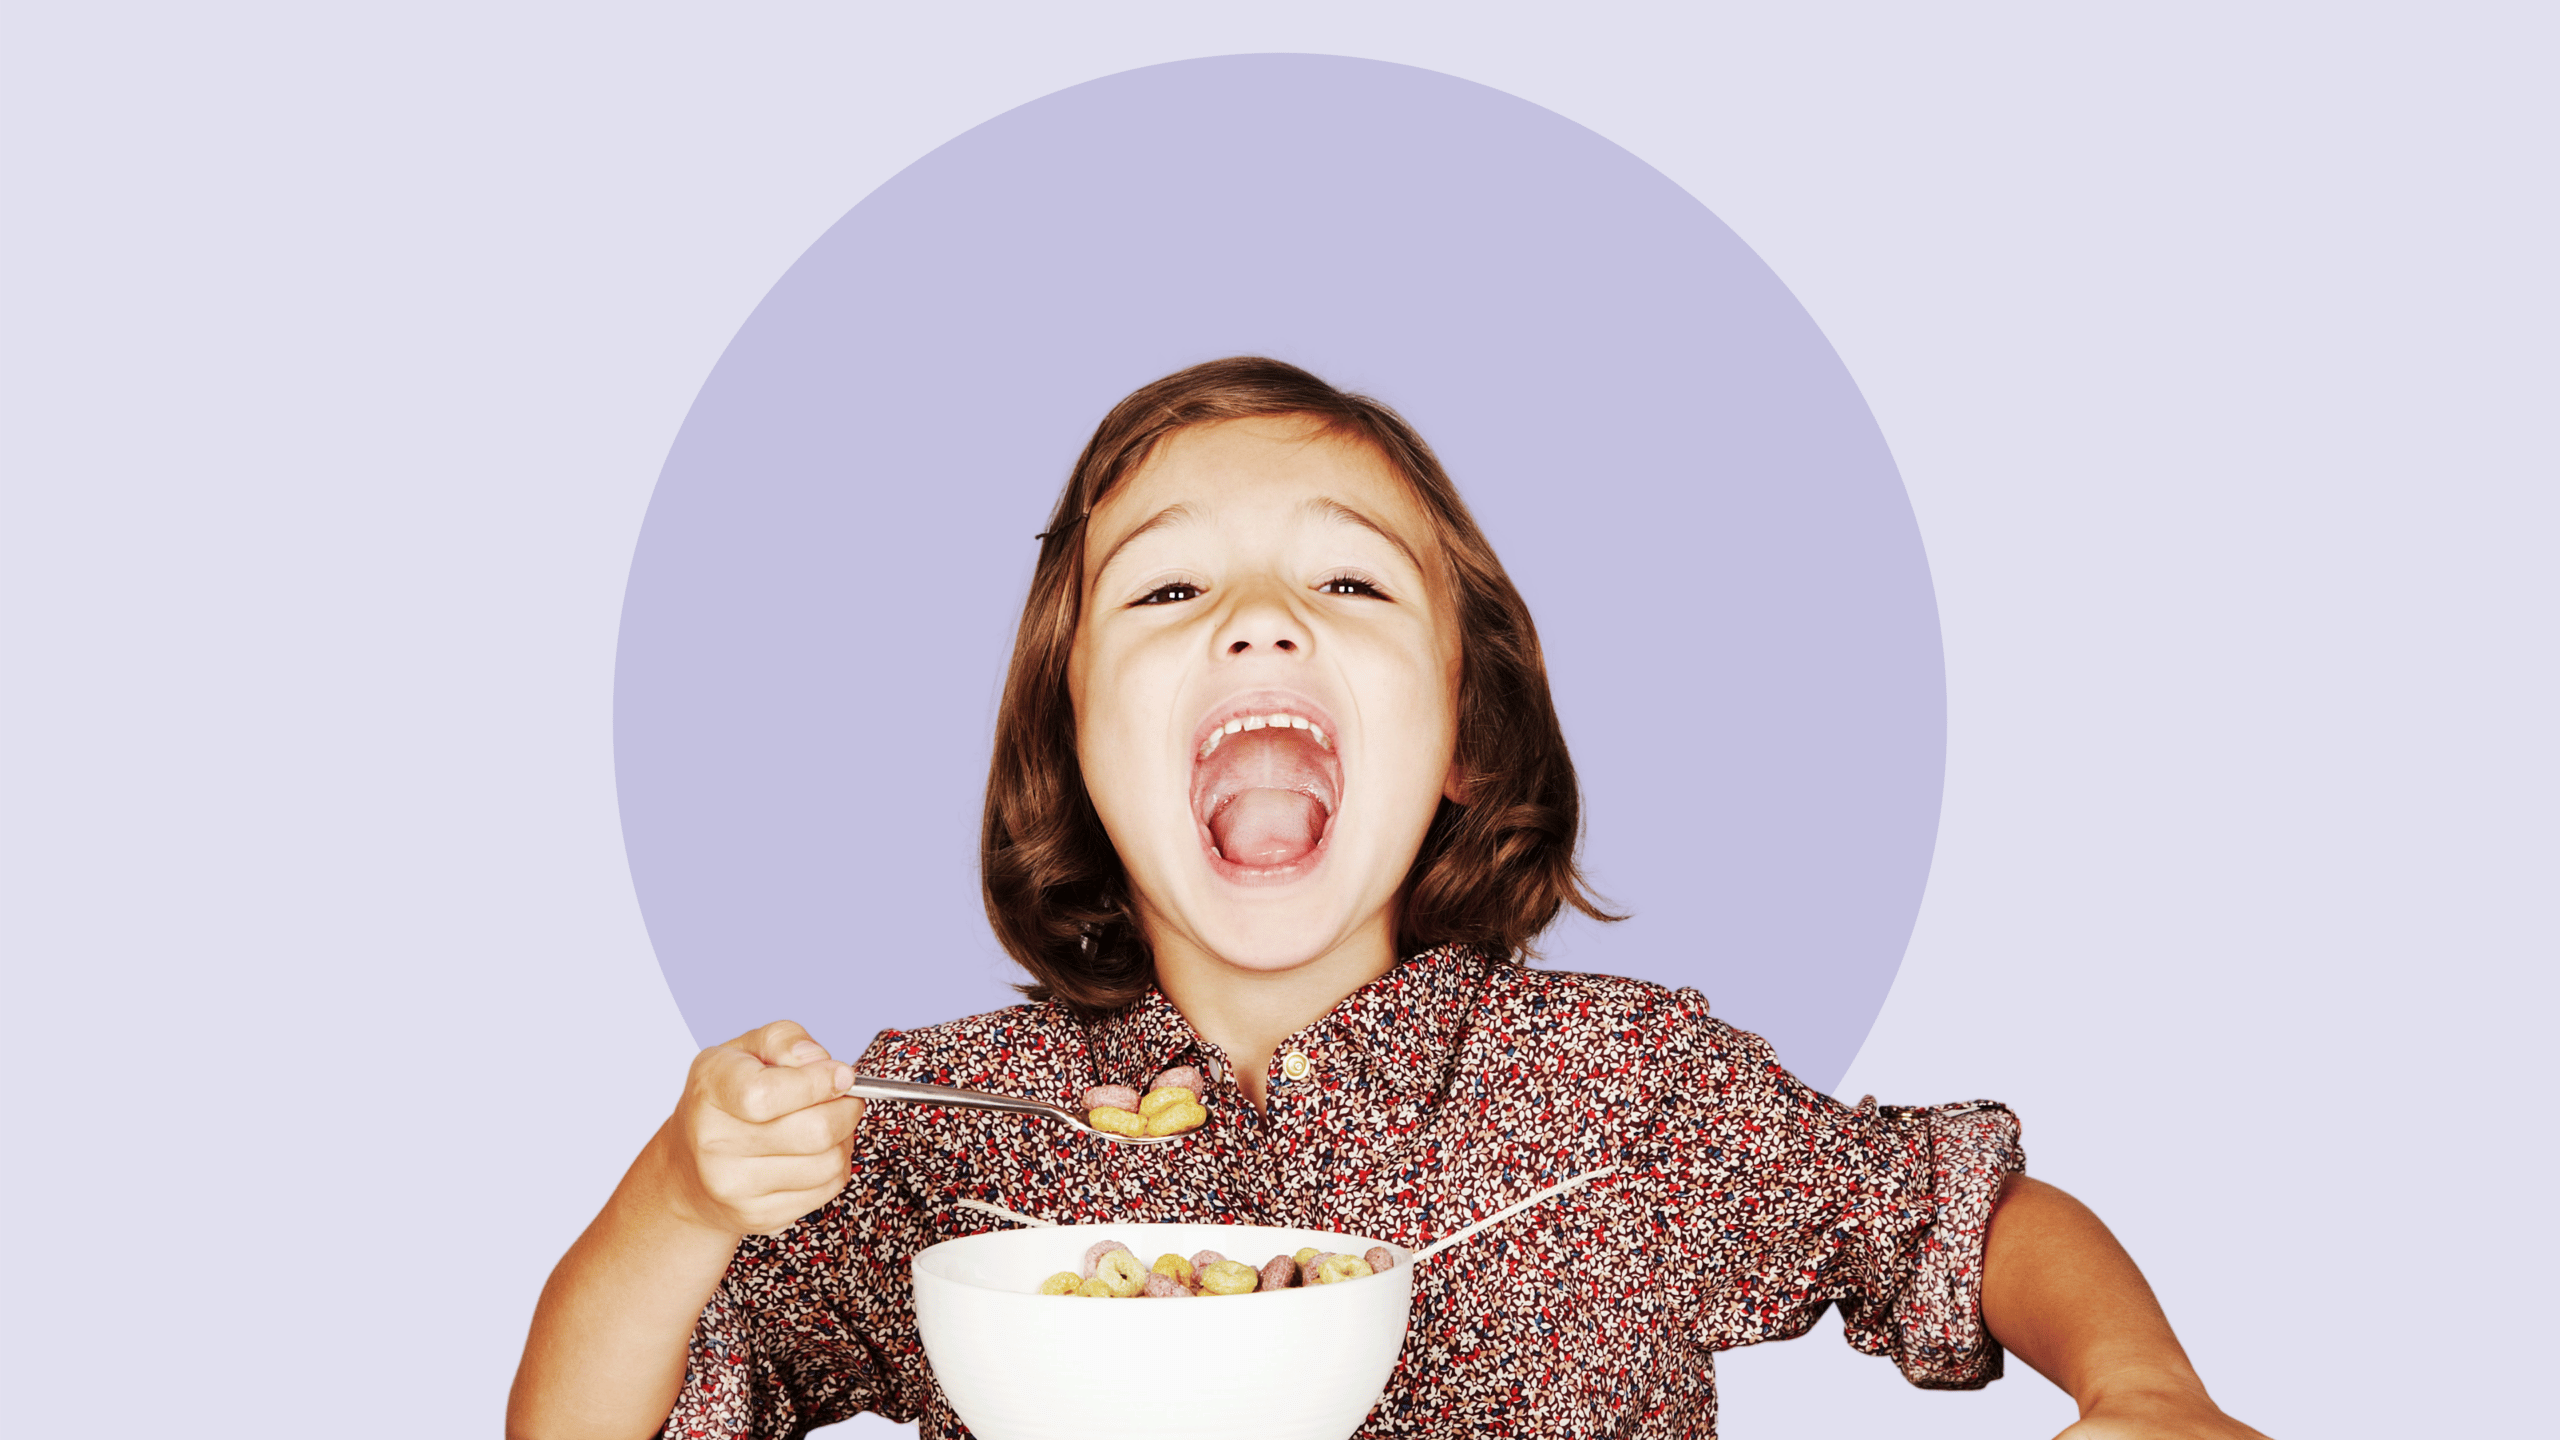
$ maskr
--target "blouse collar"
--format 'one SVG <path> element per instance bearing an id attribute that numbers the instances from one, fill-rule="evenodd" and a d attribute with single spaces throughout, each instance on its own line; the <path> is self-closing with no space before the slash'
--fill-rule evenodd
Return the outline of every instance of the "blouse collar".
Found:
<path id="1" fill-rule="evenodd" d="M 1436 1092 L 1452 1063 L 1492 960 L 1466 946 L 1446 946 L 1407 958 L 1339 1002 L 1332 1010 L 1282 1043 L 1281 1050 L 1303 1052 L 1320 1065 L 1329 1063 L 1337 1046 L 1357 1053 L 1383 1088 L 1396 1093 L 1425 1094 Z M 1142 1088 L 1161 1070 L 1183 1064 L 1226 1063 L 1224 1056 L 1199 1036 L 1170 1000 L 1152 984 L 1139 1002 L 1091 1024 L 1097 1083 L 1117 1083 Z"/>

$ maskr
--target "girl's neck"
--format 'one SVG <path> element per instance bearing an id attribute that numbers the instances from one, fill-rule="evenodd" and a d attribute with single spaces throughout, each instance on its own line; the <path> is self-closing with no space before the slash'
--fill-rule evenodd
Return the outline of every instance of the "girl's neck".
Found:
<path id="1" fill-rule="evenodd" d="M 1242 969 L 1174 936 L 1154 944 L 1157 985 L 1197 1032 L 1225 1054 L 1247 1099 L 1259 1109 L 1266 1105 L 1269 1066 L 1281 1042 L 1332 1010 L 1346 997 L 1393 967 L 1392 920 L 1382 917 L 1324 955 L 1282 971 Z"/>

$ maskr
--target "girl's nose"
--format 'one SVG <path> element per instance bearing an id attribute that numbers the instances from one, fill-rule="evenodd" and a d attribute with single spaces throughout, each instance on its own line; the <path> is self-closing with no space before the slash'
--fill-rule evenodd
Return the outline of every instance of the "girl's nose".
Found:
<path id="1" fill-rule="evenodd" d="M 1218 650 L 1226 656 L 1239 657 L 1255 653 L 1301 654 L 1309 648 L 1310 635 L 1282 596 L 1260 587 L 1254 593 L 1241 597 L 1218 631 Z"/>

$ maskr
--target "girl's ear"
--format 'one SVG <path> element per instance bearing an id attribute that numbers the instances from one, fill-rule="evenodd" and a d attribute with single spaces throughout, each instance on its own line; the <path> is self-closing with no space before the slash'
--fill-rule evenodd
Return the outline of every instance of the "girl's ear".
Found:
<path id="1" fill-rule="evenodd" d="M 1444 780 L 1443 795 L 1451 803 L 1463 806 L 1467 803 L 1467 793 L 1471 786 L 1471 776 L 1462 763 L 1453 760 Z"/>

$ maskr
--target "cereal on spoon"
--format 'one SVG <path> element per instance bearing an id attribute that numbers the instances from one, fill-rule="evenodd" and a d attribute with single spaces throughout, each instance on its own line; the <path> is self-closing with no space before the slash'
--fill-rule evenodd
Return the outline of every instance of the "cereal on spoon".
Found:
<path id="1" fill-rule="evenodd" d="M 1196 1067 L 1179 1066 L 1160 1073 L 1143 1095 L 1128 1085 L 1099 1085 L 1087 1089 L 1079 1100 L 1089 1124 L 1108 1133 L 1130 1137 L 1163 1137 L 1186 1133 L 1206 1123 L 1208 1115 L 1199 1098 L 1206 1088 L 1203 1076 Z"/>

